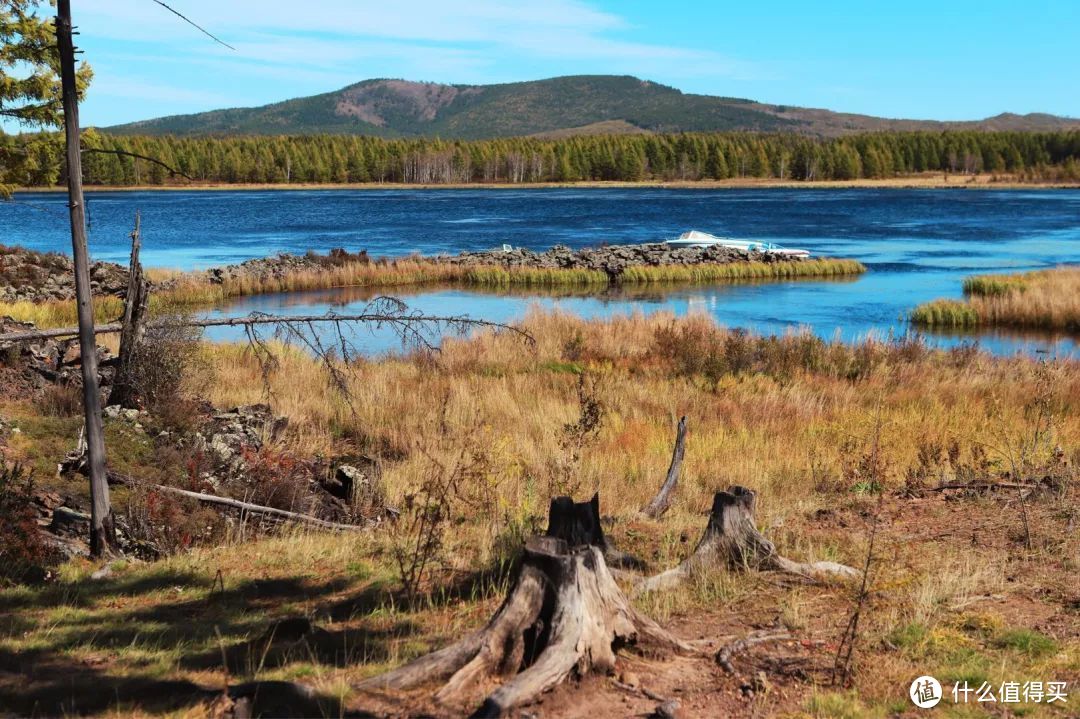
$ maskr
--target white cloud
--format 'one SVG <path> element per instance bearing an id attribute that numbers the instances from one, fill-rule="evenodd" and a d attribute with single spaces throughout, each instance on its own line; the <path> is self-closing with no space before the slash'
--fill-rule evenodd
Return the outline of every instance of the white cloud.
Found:
<path id="1" fill-rule="evenodd" d="M 159 110 L 150 103 L 139 107 L 137 100 L 159 100 L 169 113 L 267 103 L 293 96 L 329 91 L 372 76 L 461 83 L 503 82 L 574 73 L 633 74 L 651 79 L 692 78 L 748 79 L 759 73 L 756 67 L 709 50 L 630 41 L 625 35 L 633 30 L 622 17 L 593 8 L 581 0 L 504 1 L 498 0 L 419 0 L 395 3 L 384 0 L 313 0 L 299 4 L 291 0 L 167 0 L 172 7 L 237 49 L 223 48 L 151 0 L 85 0 L 76 6 L 76 20 L 98 76 L 88 101 L 90 112 L 114 122 L 117 115 L 148 117 Z M 170 88 L 144 78 L 159 75 L 168 79 Z M 128 98 L 129 105 L 105 104 L 105 99 Z"/>
<path id="2" fill-rule="evenodd" d="M 718 75 L 746 74 L 748 66 L 712 51 L 623 41 L 609 36 L 628 27 L 622 18 L 592 8 L 577 0 L 546 0 L 542 2 L 503 2 L 496 0 L 445 2 L 430 0 L 402 3 L 368 0 L 314 0 L 298 8 L 296 3 L 273 0 L 259 3 L 222 0 L 170 0 L 173 7 L 235 47 L 235 53 L 215 44 L 150 0 L 86 0 L 77 19 L 87 36 L 137 42 L 152 41 L 164 53 L 199 42 L 203 54 L 215 54 L 228 63 L 258 62 L 274 66 L 319 69 L 340 73 L 342 65 L 369 60 L 399 61 L 406 70 L 432 67 L 441 70 L 497 69 L 500 58 L 511 52 L 519 59 L 603 62 L 617 71 L 656 72 L 696 66 Z"/>

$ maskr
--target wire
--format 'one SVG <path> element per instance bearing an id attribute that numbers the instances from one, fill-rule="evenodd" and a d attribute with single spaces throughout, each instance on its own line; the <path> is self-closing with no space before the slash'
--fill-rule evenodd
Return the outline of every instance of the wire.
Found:
<path id="1" fill-rule="evenodd" d="M 236 52 L 236 48 L 228 44 L 182 14 L 161 0 L 151 0 L 166 9 L 197 29 L 218 43 Z"/>

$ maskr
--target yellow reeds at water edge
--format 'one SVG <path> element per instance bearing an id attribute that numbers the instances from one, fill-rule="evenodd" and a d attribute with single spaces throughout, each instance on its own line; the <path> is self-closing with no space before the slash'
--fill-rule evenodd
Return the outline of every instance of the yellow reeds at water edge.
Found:
<path id="1" fill-rule="evenodd" d="M 430 285 L 454 285 L 488 288 L 521 287 L 527 288 L 590 287 L 602 288 L 614 283 L 625 285 L 676 282 L 688 283 L 851 276 L 865 272 L 865 267 L 853 259 L 819 259 L 796 261 L 628 267 L 613 280 L 605 271 L 574 268 L 548 268 L 465 265 L 419 259 L 405 259 L 387 262 L 350 262 L 332 266 L 300 269 L 278 275 L 250 275 L 226 278 L 220 283 L 211 282 L 206 275 L 158 270 L 149 272 L 151 277 L 162 288 L 151 295 L 151 312 L 158 314 L 177 309 L 207 307 L 241 296 L 355 287 L 381 288 Z M 20 302 L 0 304 L 0 315 L 31 322 L 42 328 L 74 325 L 76 320 L 75 305 L 70 301 L 53 301 L 42 303 Z M 95 313 L 100 321 L 115 320 L 122 312 L 122 301 L 113 297 L 102 297 L 95 300 Z"/>
<path id="2" fill-rule="evenodd" d="M 965 300 L 936 300 L 917 306 L 909 317 L 913 323 L 929 327 L 950 328 L 969 328 L 981 326 L 996 326 L 1080 332 L 1080 267 L 1069 266 L 1047 270 L 1007 275 L 977 275 L 966 278 L 963 284 Z"/>

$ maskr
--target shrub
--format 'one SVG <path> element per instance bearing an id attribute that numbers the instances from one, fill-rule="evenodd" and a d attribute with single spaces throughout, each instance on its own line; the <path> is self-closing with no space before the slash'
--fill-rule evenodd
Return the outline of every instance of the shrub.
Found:
<path id="1" fill-rule="evenodd" d="M 32 475 L 17 464 L 9 467 L 0 459 L 0 526 L 4 527 L 0 535 L 0 583 L 18 583 L 43 578 L 46 566 L 56 558 L 42 537 L 36 522 L 36 513 L 33 507 L 34 484 Z"/>

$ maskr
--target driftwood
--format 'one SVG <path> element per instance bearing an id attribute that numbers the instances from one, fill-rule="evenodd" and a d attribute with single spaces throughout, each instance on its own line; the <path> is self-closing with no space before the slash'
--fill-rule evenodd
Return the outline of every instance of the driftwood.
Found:
<path id="1" fill-rule="evenodd" d="M 574 511 L 574 502 L 562 498 L 552 502 L 549 535 L 529 539 L 516 580 L 503 605 L 485 627 L 464 639 L 385 674 L 363 681 L 357 688 L 363 690 L 402 690 L 433 682 L 443 683 L 434 696 L 438 702 L 457 707 L 466 706 L 488 679 L 501 675 L 510 677 L 484 701 L 472 716 L 485 717 L 500 716 L 513 708 L 529 702 L 574 674 L 582 676 L 592 672 L 611 673 L 615 665 L 615 650 L 622 645 L 648 645 L 663 650 L 693 653 L 694 649 L 637 612 L 615 582 L 606 564 L 602 548 L 592 543 L 600 525 L 590 526 L 591 512 Z M 575 506 L 591 507 L 595 500 Z"/>
<path id="2" fill-rule="evenodd" d="M 138 351 L 145 335 L 149 298 L 149 284 L 145 277 L 139 257 L 141 245 L 140 229 L 141 217 L 137 211 L 134 230 L 131 234 L 132 244 L 127 289 L 125 298 L 117 369 L 108 404 L 131 409 L 138 408 L 136 383 L 134 374 Z"/>
<path id="3" fill-rule="evenodd" d="M 669 508 L 673 500 L 685 451 L 685 443 L 687 428 L 687 418 L 683 415 L 678 423 L 675 443 L 671 460 L 665 481 L 657 494 L 641 512 L 647 516 L 655 519 L 661 517 Z"/>
<path id="4" fill-rule="evenodd" d="M 338 531 L 361 531 L 365 529 L 365 525 L 344 524 L 321 519 L 310 515 L 254 504 L 230 498 L 196 492 L 168 486 L 145 482 L 110 471 L 108 475 L 110 480 L 130 486 L 140 486 L 179 495 L 205 503 L 228 507 L 252 514 L 262 515 Z"/>
<path id="5" fill-rule="evenodd" d="M 725 491 L 716 493 L 706 529 L 694 552 L 678 566 L 642 581 L 634 588 L 638 593 L 670 588 L 684 582 L 699 571 L 715 567 L 725 566 L 733 568 L 775 570 L 798 575 L 808 579 L 851 578 L 858 576 L 858 571 L 845 565 L 827 561 L 804 563 L 796 562 L 778 554 L 773 544 L 758 531 L 754 523 L 755 493 L 746 487 L 734 486 Z"/>

